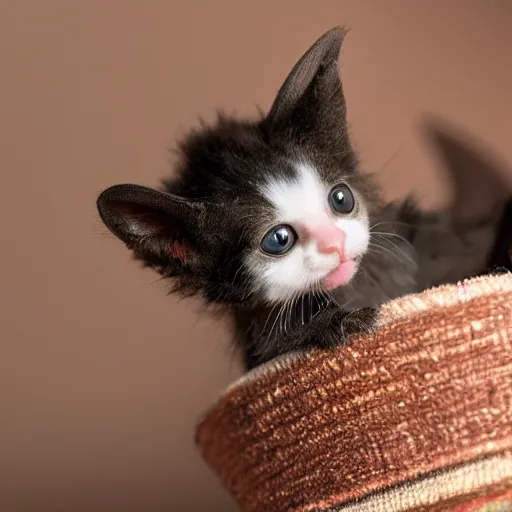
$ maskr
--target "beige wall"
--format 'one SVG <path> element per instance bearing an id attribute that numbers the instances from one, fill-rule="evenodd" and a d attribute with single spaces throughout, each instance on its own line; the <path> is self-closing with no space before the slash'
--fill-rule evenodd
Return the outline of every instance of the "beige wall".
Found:
<path id="1" fill-rule="evenodd" d="M 375 0 L 325 0 L 318 2 L 293 0 L 244 2 L 228 0 L 190 2 L 167 0 L 5 0 L 0 3 L 0 129 L 2 254 L 0 302 L 0 507 L 1 511 L 42 510 L 94 511 L 235 510 L 193 447 L 193 427 L 200 413 L 239 372 L 227 346 L 225 329 L 201 315 L 196 304 L 166 297 L 164 286 L 131 262 L 127 251 L 104 231 L 95 212 L 95 196 L 105 187 L 125 180 L 153 186 L 168 170 L 168 151 L 173 139 L 202 115 L 208 117 L 216 106 L 252 114 L 256 103 L 266 108 L 291 65 L 318 36 L 338 23 L 352 28 L 344 46 L 342 68 L 354 137 L 366 169 L 378 172 L 392 196 L 417 188 L 426 201 L 439 201 L 439 166 L 421 134 L 420 115 L 427 112 L 442 115 L 482 140 L 504 160 L 512 164 L 512 3 L 505 0 L 397 1 Z"/>

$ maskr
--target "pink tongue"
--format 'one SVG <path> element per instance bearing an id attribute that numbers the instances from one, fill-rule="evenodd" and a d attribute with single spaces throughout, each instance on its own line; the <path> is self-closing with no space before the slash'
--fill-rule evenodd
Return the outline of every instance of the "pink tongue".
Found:
<path id="1" fill-rule="evenodd" d="M 349 260 L 342 263 L 323 280 L 323 285 L 326 289 L 330 290 L 336 288 L 345 284 L 352 278 L 355 271 L 356 267 L 354 260 Z"/>

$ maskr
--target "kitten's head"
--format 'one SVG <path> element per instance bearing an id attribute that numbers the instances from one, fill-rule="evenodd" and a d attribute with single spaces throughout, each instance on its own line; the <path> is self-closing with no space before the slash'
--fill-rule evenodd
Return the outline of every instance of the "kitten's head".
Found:
<path id="1" fill-rule="evenodd" d="M 338 56 L 345 31 L 337 27 L 320 38 L 296 64 L 279 91 L 268 115 L 256 122 L 242 121 L 221 117 L 216 124 L 189 134 L 180 147 L 181 158 L 176 179 L 165 183 L 161 191 L 134 185 L 116 185 L 104 191 L 98 199 L 98 208 L 105 225 L 132 250 L 136 258 L 173 280 L 177 288 L 188 294 L 200 293 L 208 302 L 236 306 L 282 302 L 320 287 L 331 289 L 347 284 L 354 276 L 369 244 L 369 210 L 371 190 L 366 179 L 357 172 L 357 162 L 348 137 L 345 103 L 338 68 Z"/>

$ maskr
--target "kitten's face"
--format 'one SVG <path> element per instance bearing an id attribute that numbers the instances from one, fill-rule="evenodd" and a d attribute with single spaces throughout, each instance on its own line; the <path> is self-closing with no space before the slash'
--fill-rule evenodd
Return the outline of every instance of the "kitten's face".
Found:
<path id="1" fill-rule="evenodd" d="M 252 285 L 268 302 L 283 302 L 309 291 L 320 288 L 330 290 L 347 284 L 356 273 L 360 260 L 368 248 L 369 238 L 369 228 L 368 213 L 363 195 L 354 185 L 349 175 L 344 175 L 342 168 L 330 178 L 313 164 L 302 160 L 290 164 L 292 171 L 290 177 L 270 176 L 258 187 L 258 192 L 268 203 L 270 207 L 260 228 L 261 240 L 257 249 L 249 252 L 244 259 L 244 264 L 252 276 Z"/>
<path id="2" fill-rule="evenodd" d="M 178 178 L 165 184 L 162 192 L 134 185 L 120 185 L 109 188 L 97 199 L 100 215 L 109 229 L 132 249 L 136 257 L 162 274 L 174 279 L 178 288 L 187 293 L 200 293 L 210 302 L 235 305 L 255 302 L 280 303 L 320 287 L 327 290 L 346 285 L 353 278 L 369 243 L 369 218 L 368 205 L 372 204 L 366 180 L 359 174 L 347 132 L 345 104 L 337 66 L 337 60 L 344 31 L 335 28 L 323 36 L 297 63 L 281 88 L 268 115 L 259 122 L 247 122 L 221 118 L 215 126 L 190 134 L 180 146 L 182 159 L 177 168 Z"/>

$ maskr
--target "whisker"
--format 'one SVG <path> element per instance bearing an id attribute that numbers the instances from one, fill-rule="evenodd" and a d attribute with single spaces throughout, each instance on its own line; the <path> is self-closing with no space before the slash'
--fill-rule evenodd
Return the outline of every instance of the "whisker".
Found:
<path id="1" fill-rule="evenodd" d="M 275 326 L 277 321 L 281 315 L 281 314 L 286 303 L 284 303 L 281 307 L 271 328 L 266 342 L 267 347 L 269 346 L 270 342 L 270 338 L 273 330 Z"/>
<path id="2" fill-rule="evenodd" d="M 400 261 L 402 258 L 408 261 L 413 264 L 417 263 L 415 259 L 412 258 L 397 246 L 391 242 L 392 248 L 380 245 L 375 242 L 370 242 L 369 245 L 370 248 L 379 249 L 393 256 Z M 393 249 L 394 249 L 399 252 L 394 252 Z"/>
<path id="3" fill-rule="evenodd" d="M 168 278 L 168 276 L 162 275 L 163 276 L 158 276 L 158 277 L 148 282 L 150 283 L 147 284 L 152 285 L 159 282 L 164 280 Z"/>
<path id="4" fill-rule="evenodd" d="M 234 276 L 231 284 L 234 286 L 236 278 L 240 272 L 241 272 L 244 267 L 241 265 L 239 269 L 236 272 Z"/>
<path id="5" fill-rule="evenodd" d="M 279 305 L 279 303 L 276 303 L 272 308 L 269 313 L 267 317 L 266 321 L 263 327 L 262 332 L 264 333 L 266 328 L 269 321 L 272 316 L 272 314 Z"/>
<path id="6" fill-rule="evenodd" d="M 396 251 L 400 253 L 404 258 L 415 265 L 416 261 L 417 254 L 414 248 L 411 244 L 409 244 L 412 249 L 414 253 L 414 256 L 411 256 L 408 254 L 395 243 L 391 240 L 382 237 L 382 241 L 387 243 L 392 246 L 392 248 L 396 249 Z"/>
<path id="7" fill-rule="evenodd" d="M 400 239 L 412 247 L 412 243 L 402 236 L 396 233 L 388 232 L 371 232 L 372 235 L 377 235 L 385 237 L 387 236 L 392 237 L 398 238 Z"/>
<path id="8" fill-rule="evenodd" d="M 414 225 L 413 224 L 408 222 L 400 221 L 394 220 L 396 221 L 382 221 L 375 224 L 370 227 L 370 231 L 371 231 L 375 228 L 381 225 L 391 224 L 392 225 L 398 225 L 410 227 Z"/>

